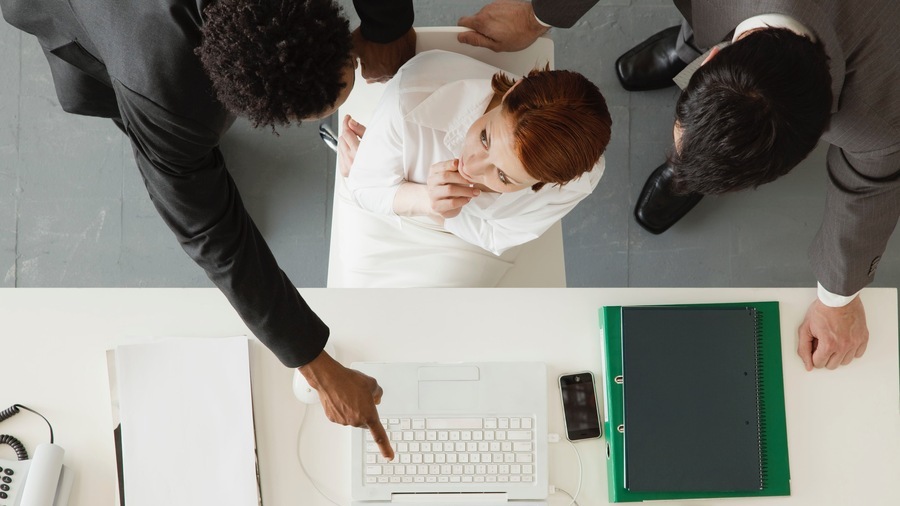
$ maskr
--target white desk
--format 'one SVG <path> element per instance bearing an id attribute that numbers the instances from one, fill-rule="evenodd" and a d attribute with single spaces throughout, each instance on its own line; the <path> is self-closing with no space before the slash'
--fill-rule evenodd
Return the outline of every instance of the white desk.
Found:
<path id="1" fill-rule="evenodd" d="M 344 363 L 369 360 L 437 361 L 484 360 L 542 360 L 548 364 L 551 431 L 564 432 L 555 379 L 559 373 L 588 369 L 600 374 L 597 309 L 602 305 L 779 300 L 781 314 L 788 435 L 792 481 L 792 497 L 708 501 L 703 504 L 900 505 L 900 383 L 898 379 L 897 290 L 869 288 L 863 292 L 872 337 L 865 357 L 837 370 L 806 372 L 795 352 L 795 332 L 815 291 L 811 289 L 560 289 L 380 290 L 304 289 L 300 292 L 330 327 L 339 358 Z M 70 506 L 99 506 L 113 503 L 114 456 L 105 350 L 119 344 L 171 336 L 223 336 L 247 333 L 246 328 L 216 289 L 4 289 L 0 291 L 0 380 L 0 410 L 17 402 L 39 410 L 53 423 L 58 443 L 66 449 L 66 463 L 78 472 Z M 265 506 L 329 505 L 303 478 L 296 457 L 297 428 L 305 408 L 293 399 L 290 386 L 291 373 L 257 342 L 250 351 L 263 497 Z M 312 408 L 303 439 L 304 462 L 328 494 L 349 503 L 349 429 L 326 423 L 320 407 Z M 607 504 L 604 440 L 577 443 L 584 461 L 584 485 L 578 502 L 584 506 Z M 48 438 L 44 421 L 24 413 L 0 424 L 0 432 L 18 436 L 30 450 Z M 574 493 L 576 462 L 567 444 L 550 446 L 550 482 Z M 173 448 L 173 466 L 159 473 L 178 472 L 176 452 Z M 550 504 L 568 504 L 559 493 Z M 11 450 L 3 447 L 0 456 L 12 458 Z"/>

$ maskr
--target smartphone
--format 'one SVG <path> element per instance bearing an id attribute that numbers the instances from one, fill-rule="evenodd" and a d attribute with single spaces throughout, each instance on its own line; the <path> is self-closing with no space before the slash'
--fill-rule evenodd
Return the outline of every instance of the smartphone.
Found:
<path id="1" fill-rule="evenodd" d="M 601 434 L 601 429 L 594 378 L 590 371 L 560 375 L 559 380 L 567 437 L 571 442 L 584 439 L 599 438 Z"/>

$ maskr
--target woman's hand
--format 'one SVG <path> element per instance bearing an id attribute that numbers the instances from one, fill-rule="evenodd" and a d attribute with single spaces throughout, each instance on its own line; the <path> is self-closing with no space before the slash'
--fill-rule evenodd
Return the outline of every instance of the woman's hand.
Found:
<path id="1" fill-rule="evenodd" d="M 365 133 L 366 127 L 352 119 L 348 114 L 343 119 L 341 133 L 338 144 L 338 167 L 340 172 L 343 177 L 348 177 L 358 149 L 361 139 Z"/>
<path id="2" fill-rule="evenodd" d="M 458 215 L 463 207 L 473 198 L 479 195 L 480 191 L 460 174 L 458 170 L 459 161 L 455 159 L 433 164 L 427 181 L 427 191 L 433 213 L 444 218 L 452 218 Z"/>

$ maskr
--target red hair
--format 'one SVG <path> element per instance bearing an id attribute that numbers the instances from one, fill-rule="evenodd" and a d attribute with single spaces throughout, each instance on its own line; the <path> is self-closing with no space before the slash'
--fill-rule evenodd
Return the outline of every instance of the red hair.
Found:
<path id="1" fill-rule="evenodd" d="M 504 96 L 500 109 L 513 123 L 514 148 L 527 173 L 540 182 L 531 187 L 536 191 L 547 183 L 562 185 L 590 171 L 599 160 L 610 140 L 612 122 L 604 97 L 596 86 L 581 74 L 563 70 L 534 69 L 514 87 L 516 81 L 501 73 L 495 74 L 491 82 L 494 93 Z"/>

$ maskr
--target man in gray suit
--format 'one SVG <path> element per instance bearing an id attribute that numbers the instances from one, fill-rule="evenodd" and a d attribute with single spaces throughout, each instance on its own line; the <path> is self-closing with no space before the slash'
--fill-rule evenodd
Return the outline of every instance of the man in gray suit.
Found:
<path id="1" fill-rule="evenodd" d="M 309 308 L 278 264 L 243 205 L 217 145 L 237 114 L 249 118 L 256 126 L 280 126 L 329 115 L 345 100 L 353 84 L 355 67 L 349 23 L 333 0 L 297 0 L 286 2 L 263 0 L 0 0 L 3 17 L 12 25 L 37 37 L 49 63 L 61 107 L 70 113 L 111 118 L 132 142 L 138 167 L 154 205 L 186 251 L 220 289 L 252 331 L 286 366 L 299 368 L 319 394 L 329 418 L 340 423 L 369 428 L 387 458 L 393 455 L 375 406 L 382 394 L 374 379 L 340 365 L 323 351 L 330 329 Z"/>
<path id="2" fill-rule="evenodd" d="M 845 365 L 864 354 L 868 337 L 864 309 L 857 293 L 873 280 L 876 268 L 900 215 L 900 37 L 900 3 L 890 0 L 852 3 L 835 0 L 778 0 L 728 3 L 696 0 L 675 2 L 685 19 L 683 26 L 664 30 L 620 57 L 615 68 L 624 87 L 631 90 L 657 89 L 675 81 L 684 89 L 676 106 L 675 144 L 668 161 L 654 171 L 641 192 L 635 210 L 636 220 L 651 233 L 662 233 L 690 210 L 703 196 L 758 186 L 785 174 L 810 152 L 820 137 L 831 144 L 827 162 L 829 181 L 824 221 L 809 251 L 818 286 L 818 298 L 810 307 L 801 326 L 798 352 L 807 369 Z"/>

